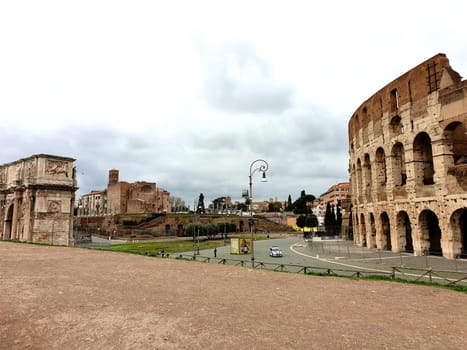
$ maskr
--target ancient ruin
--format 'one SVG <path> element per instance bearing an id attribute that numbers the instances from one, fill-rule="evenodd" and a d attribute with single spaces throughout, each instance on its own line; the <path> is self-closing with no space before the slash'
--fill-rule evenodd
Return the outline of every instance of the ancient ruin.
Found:
<path id="1" fill-rule="evenodd" d="M 170 194 L 167 190 L 157 187 L 155 182 L 150 182 L 140 181 L 132 183 L 119 180 L 119 170 L 115 169 L 109 170 L 108 184 L 106 189 L 89 193 L 81 196 L 78 203 L 77 214 L 78 217 L 114 215 L 133 213 L 167 213 L 171 212 L 171 206 L 169 200 Z"/>
<path id="2" fill-rule="evenodd" d="M 73 225 L 73 210 L 77 183 L 75 178 L 74 159 L 65 157 L 42 154 L 38 154 L 6 164 L 0 166 L 0 240 L 12 240 L 25 242 L 46 243 L 57 245 L 69 245 L 73 243 L 72 229 Z"/>
<path id="3" fill-rule="evenodd" d="M 467 81 L 452 69 L 445 54 L 438 54 L 417 66 L 376 92 L 355 111 L 348 124 L 350 161 L 349 166 L 352 201 L 352 220 L 355 243 L 360 246 L 403 252 L 413 252 L 417 255 L 436 254 L 450 259 L 467 255 Z"/>

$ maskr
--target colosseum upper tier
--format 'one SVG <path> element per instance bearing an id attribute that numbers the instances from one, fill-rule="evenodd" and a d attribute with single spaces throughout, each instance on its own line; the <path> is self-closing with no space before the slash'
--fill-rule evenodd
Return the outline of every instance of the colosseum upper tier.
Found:
<path id="1" fill-rule="evenodd" d="M 452 259 L 467 255 L 467 155 L 467 82 L 451 67 L 445 54 L 438 54 L 417 66 L 382 88 L 362 104 L 353 114 L 348 124 L 350 160 L 349 164 L 354 240 L 357 245 L 399 252 L 413 252 L 417 255 L 433 254 Z"/>

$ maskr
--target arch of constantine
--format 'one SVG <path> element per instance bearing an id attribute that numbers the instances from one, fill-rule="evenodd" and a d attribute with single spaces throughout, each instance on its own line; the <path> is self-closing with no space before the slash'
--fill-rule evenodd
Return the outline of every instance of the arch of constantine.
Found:
<path id="1" fill-rule="evenodd" d="M 75 170 L 73 165 L 74 159 L 70 158 L 43 154 L 39 154 L 0 166 L 0 240 L 13 240 L 25 242 L 46 243 L 58 245 L 68 245 L 72 243 L 73 211 L 76 187 Z"/>
<path id="2" fill-rule="evenodd" d="M 382 88 L 362 104 L 353 114 L 348 124 L 350 161 L 349 166 L 352 203 L 352 222 L 355 243 L 360 246 L 387 250 L 413 252 L 417 255 L 432 254 L 453 258 L 467 255 L 467 83 L 451 66 L 445 54 L 438 54 L 417 66 Z"/>

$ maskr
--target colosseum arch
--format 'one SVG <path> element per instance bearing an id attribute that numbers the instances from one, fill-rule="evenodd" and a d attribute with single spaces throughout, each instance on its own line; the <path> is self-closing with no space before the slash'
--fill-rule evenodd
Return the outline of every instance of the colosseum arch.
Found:
<path id="1" fill-rule="evenodd" d="M 361 232 L 360 230 L 361 238 L 361 243 L 362 247 L 366 247 L 367 245 L 367 237 L 366 226 L 365 217 L 363 213 L 360 216 L 360 222 Z"/>
<path id="2" fill-rule="evenodd" d="M 381 238 L 380 240 L 381 244 L 380 248 L 383 249 L 388 250 L 392 250 L 391 236 L 390 225 L 390 220 L 388 215 L 386 212 L 382 212 L 380 216 L 381 224 Z"/>
<path id="3" fill-rule="evenodd" d="M 393 136 L 396 136 L 402 134 L 404 130 L 403 126 L 401 122 L 401 117 L 398 115 L 397 115 L 393 117 L 390 122 L 390 131 L 391 131 Z"/>
<path id="4" fill-rule="evenodd" d="M 386 158 L 384 150 L 381 146 L 376 150 L 375 159 L 375 175 L 376 181 L 377 201 L 386 200 L 386 192 L 385 194 L 386 188 L 387 179 L 386 166 Z"/>
<path id="5" fill-rule="evenodd" d="M 370 233 L 368 245 L 369 248 L 375 248 L 377 247 L 376 240 L 376 228 L 375 219 L 373 213 L 370 213 Z"/>
<path id="6" fill-rule="evenodd" d="M 415 175 L 416 185 L 429 185 L 434 184 L 434 169 L 432 151 L 431 139 L 426 132 L 421 132 L 415 137 L 413 145 L 413 155 Z"/>
<path id="7" fill-rule="evenodd" d="M 407 180 L 405 160 L 404 147 L 401 142 L 397 142 L 393 147 L 391 152 L 392 164 L 392 175 L 394 186 L 398 186 L 398 187 L 406 185 L 406 178 Z"/>
<path id="8" fill-rule="evenodd" d="M 467 168 L 467 132 L 465 124 L 458 121 L 448 124 L 443 132 L 445 147 L 445 153 L 448 155 L 445 159 L 446 165 L 448 169 L 448 173 L 455 175 L 457 182 L 464 190 L 467 189 L 467 181 L 465 178 L 465 171 Z"/>
<path id="9" fill-rule="evenodd" d="M 356 195 L 358 190 L 357 187 L 357 182 L 355 181 L 354 180 L 351 184 L 351 189 L 353 194 L 354 194 L 351 199 L 352 204 L 357 204 L 356 201 Z M 355 179 L 356 177 L 356 169 L 355 164 L 353 164 L 351 169 L 351 178 Z"/>
<path id="10" fill-rule="evenodd" d="M 459 256 L 467 259 L 467 208 L 457 209 L 451 216 L 450 221 L 450 227 L 452 234 L 452 238 L 454 243 L 454 247 L 453 251 L 454 253 L 454 257 Z"/>
<path id="11" fill-rule="evenodd" d="M 357 193 L 358 197 L 357 202 L 359 203 L 363 203 L 363 197 L 362 199 L 363 191 L 362 170 L 362 166 L 360 158 L 357 161 Z"/>
<path id="12" fill-rule="evenodd" d="M 396 221 L 397 230 L 398 236 L 397 234 L 398 245 L 401 251 L 414 252 L 412 232 L 410 219 L 406 211 L 401 211 L 397 214 Z"/>
<path id="13" fill-rule="evenodd" d="M 372 189 L 372 173 L 370 157 L 368 153 L 367 152 L 364 156 L 364 160 L 363 171 L 364 172 L 363 176 L 365 183 L 364 189 L 366 202 L 367 201 L 372 201 L 372 195 L 371 197 Z"/>
<path id="14" fill-rule="evenodd" d="M 456 123 L 452 126 L 456 126 L 455 127 L 452 132 L 452 139 L 451 137 L 453 148 L 453 157 L 455 165 L 466 164 L 467 162 L 467 132 L 466 127 L 464 123 Z"/>
<path id="15" fill-rule="evenodd" d="M 430 210 L 426 209 L 421 212 L 419 216 L 419 220 L 420 240 L 422 251 L 426 254 L 428 253 L 434 255 L 442 255 L 442 251 L 441 242 L 442 235 L 440 227 L 438 218 L 434 212 Z"/>

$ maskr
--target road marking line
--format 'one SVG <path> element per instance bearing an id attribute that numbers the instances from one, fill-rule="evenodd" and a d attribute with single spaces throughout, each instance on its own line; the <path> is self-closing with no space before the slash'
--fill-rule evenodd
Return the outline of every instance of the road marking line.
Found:
<path id="1" fill-rule="evenodd" d="M 364 270 L 379 272 L 385 272 L 383 273 L 392 272 L 387 270 L 382 270 L 372 269 L 354 265 L 347 264 L 339 262 L 331 261 L 327 259 L 319 258 L 319 256 L 314 256 L 303 253 L 300 252 L 294 249 L 295 244 L 294 244 L 290 246 L 290 250 L 297 254 L 307 257 L 332 264 L 334 264 L 349 267 L 356 268 Z"/>
<path id="2" fill-rule="evenodd" d="M 289 249 L 293 252 L 300 255 L 314 259 L 331 264 L 334 264 L 348 267 L 371 271 L 386 273 L 391 272 L 390 270 L 384 270 L 372 269 L 359 266 L 342 263 L 333 261 L 327 259 L 319 258 L 318 254 L 316 257 L 297 251 L 294 248 L 295 245 L 300 246 L 298 245 L 300 244 L 296 243 L 290 246 Z M 421 276 L 417 274 L 405 273 L 406 274 L 402 274 L 402 275 L 414 277 L 421 277 L 426 279 L 429 278 L 425 276 Z M 450 279 L 436 276 L 434 276 L 430 277 L 434 280 L 446 280 L 450 281 Z"/>

